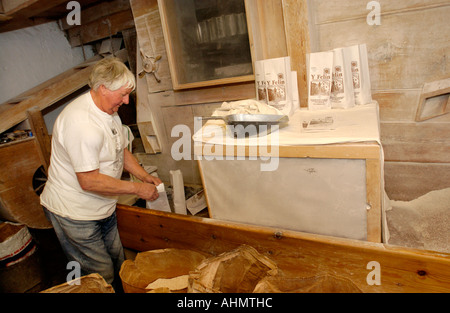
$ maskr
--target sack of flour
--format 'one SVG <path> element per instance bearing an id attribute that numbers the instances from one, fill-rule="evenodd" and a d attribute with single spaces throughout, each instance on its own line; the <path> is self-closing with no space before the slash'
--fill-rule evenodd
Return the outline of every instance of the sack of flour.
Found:
<path id="1" fill-rule="evenodd" d="M 334 54 L 333 51 L 326 51 L 324 52 L 318 52 L 307 54 L 308 102 L 308 109 L 310 110 L 331 109 L 331 104 L 330 97 L 332 78 L 332 71 Z"/>
<path id="2" fill-rule="evenodd" d="M 366 104 L 372 102 L 371 89 L 371 83 L 370 79 L 366 44 L 359 45 L 354 45 L 345 49 L 349 52 L 350 58 L 350 64 L 352 75 L 353 84 L 355 97 L 355 104 L 358 105 Z"/>
<path id="3" fill-rule="evenodd" d="M 354 94 L 352 78 L 349 57 L 349 53 L 346 49 L 342 48 L 337 48 L 333 50 L 334 57 L 332 75 L 332 84 L 330 97 L 331 103 L 331 108 L 350 108 L 355 106 Z"/>
<path id="4" fill-rule="evenodd" d="M 292 99 L 292 77 L 290 61 L 290 57 L 282 57 L 278 58 L 268 59 L 257 61 L 255 63 L 255 80 L 257 91 L 257 99 L 266 103 L 277 109 L 286 115 L 291 115 L 294 110 Z"/>

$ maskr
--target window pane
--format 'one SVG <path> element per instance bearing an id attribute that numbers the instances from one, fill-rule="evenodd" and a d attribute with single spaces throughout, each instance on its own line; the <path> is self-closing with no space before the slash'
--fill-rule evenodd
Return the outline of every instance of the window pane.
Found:
<path id="1" fill-rule="evenodd" d="M 173 64 L 179 84 L 183 84 L 234 77 L 249 75 L 253 74 L 251 54 L 246 20 L 244 0 L 229 0 L 225 1 L 215 0 L 166 0 L 166 18 L 171 40 L 171 53 L 175 64 Z"/>

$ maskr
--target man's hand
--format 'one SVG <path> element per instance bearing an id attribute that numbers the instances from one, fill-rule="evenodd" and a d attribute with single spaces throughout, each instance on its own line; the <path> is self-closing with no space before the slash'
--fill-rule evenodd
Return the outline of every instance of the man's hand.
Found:
<path id="1" fill-rule="evenodd" d="M 156 184 L 148 183 L 135 183 L 137 187 L 137 190 L 136 195 L 141 198 L 145 200 L 149 200 L 152 201 L 156 200 L 159 196 L 157 189 L 155 185 Z"/>

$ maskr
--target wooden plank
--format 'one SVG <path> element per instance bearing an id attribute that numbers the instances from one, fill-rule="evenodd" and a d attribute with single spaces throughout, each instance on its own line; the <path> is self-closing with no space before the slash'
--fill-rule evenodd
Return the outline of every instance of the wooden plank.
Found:
<path id="1" fill-rule="evenodd" d="M 130 10 L 130 4 L 128 0 L 115 0 L 111 1 L 105 1 L 90 7 L 81 10 L 80 15 L 80 19 L 81 25 L 87 24 L 95 21 L 102 18 L 106 18 L 110 15 L 123 11 Z M 68 25 L 65 17 L 61 19 L 60 18 L 59 22 L 63 31 L 74 27 L 74 25 Z"/>
<path id="2" fill-rule="evenodd" d="M 10 31 L 16 30 L 21 28 L 33 26 L 52 21 L 51 17 L 46 17 L 46 11 L 50 10 L 68 1 L 60 0 L 28 0 L 24 1 L 20 0 L 3 0 L 4 13 L 9 18 L 0 24 L 0 33 Z"/>
<path id="3" fill-rule="evenodd" d="M 137 123 L 139 131 L 141 135 L 142 142 L 146 153 L 153 154 L 160 153 L 161 151 L 158 138 L 156 135 L 152 122 L 141 122 Z M 150 137 L 148 136 L 153 137 L 154 141 L 150 139 L 153 139 L 151 138 L 147 138 Z"/>
<path id="4" fill-rule="evenodd" d="M 43 12 L 44 12 L 65 2 L 67 2 L 63 0 L 2 0 L 3 10 L 4 8 L 4 13 L 10 15 L 17 14 L 21 16 L 27 17 L 36 16 Z"/>
<path id="5" fill-rule="evenodd" d="M 278 267 L 286 276 L 309 277 L 327 273 L 348 279 L 364 292 L 450 292 L 450 254 L 404 248 L 381 244 L 302 233 L 275 228 L 254 226 L 197 217 L 181 215 L 119 205 L 117 209 L 118 226 L 123 246 L 140 251 L 167 248 L 189 249 L 215 255 L 232 250 L 243 244 L 249 245 L 276 262 Z M 368 265 L 372 260 L 380 264 L 380 285 L 370 285 L 366 282 L 372 270 Z"/>
<path id="6" fill-rule="evenodd" d="M 199 90 L 191 90 L 169 91 L 153 94 L 151 95 L 152 101 L 156 101 L 162 105 L 160 106 L 178 106 L 194 104 L 203 104 L 228 101 L 234 101 L 254 98 L 255 92 L 255 87 L 254 82 L 240 84 L 221 86 L 212 86 Z"/>
<path id="7" fill-rule="evenodd" d="M 260 40 L 262 41 L 263 55 L 264 59 L 288 56 L 289 51 L 287 50 L 287 46 L 285 30 L 282 26 L 284 25 L 284 12 L 281 0 L 257 0 L 257 4 L 256 9 L 258 13 L 258 19 L 261 36 Z M 278 28 L 274 25 L 280 26 Z"/>
<path id="8" fill-rule="evenodd" d="M 120 31 L 134 27 L 134 23 L 131 10 L 126 10 L 96 20 L 92 22 L 71 28 L 67 30 L 69 41 L 72 47 L 78 46 L 115 35 Z"/>
<path id="9" fill-rule="evenodd" d="M 398 122 L 403 121 L 413 121 L 416 111 L 416 107 L 412 104 L 417 103 L 420 93 L 420 89 L 390 89 L 386 90 L 372 90 L 372 95 L 373 99 L 379 103 L 380 111 L 380 121 L 396 121 Z"/>
<path id="10" fill-rule="evenodd" d="M 51 146 L 51 140 L 48 134 L 47 128 L 40 109 L 37 107 L 33 107 L 27 111 L 28 120 L 33 134 L 37 141 L 39 150 L 44 168 L 46 173 L 48 172 L 48 168 L 50 164 Z"/>
<path id="11" fill-rule="evenodd" d="M 235 145 L 233 149 L 217 149 L 217 151 L 213 148 L 209 147 L 205 149 L 206 142 L 196 146 L 196 154 L 199 155 L 222 156 L 232 155 L 255 156 L 274 156 L 294 158 L 328 158 L 351 159 L 366 159 L 370 158 L 375 159 L 380 159 L 380 146 L 375 142 L 365 142 L 363 143 L 346 143 L 338 144 L 316 145 L 286 146 L 275 146 L 275 151 L 266 147 L 238 146 Z M 270 147 L 270 141 L 266 144 Z"/>
<path id="12" fill-rule="evenodd" d="M 297 72 L 297 80 L 300 103 L 300 106 L 307 106 L 308 93 L 307 84 L 307 80 L 306 57 L 307 53 L 311 52 L 309 30 L 307 1 L 286 0 L 282 0 L 283 6 L 283 12 L 286 35 L 287 47 L 287 52 L 291 59 L 291 69 Z"/>
<path id="13" fill-rule="evenodd" d="M 378 90 L 401 89 L 414 89 L 421 88 L 424 82 L 429 82 L 447 78 L 450 61 L 443 52 L 448 48 L 448 40 L 442 36 L 439 30 L 448 28 L 448 17 L 450 13 L 450 6 L 443 6 L 428 9 L 400 13 L 383 16 L 381 25 L 373 26 L 367 24 L 365 16 L 361 18 L 317 25 L 317 40 L 319 44 L 319 49 L 323 51 L 339 47 L 362 43 L 367 43 L 368 54 L 372 89 Z M 430 27 L 429 20 L 434 21 Z M 431 31 L 423 31 L 427 28 Z"/>
<path id="14" fill-rule="evenodd" d="M 137 75 L 136 80 L 136 109 L 137 123 L 145 151 L 151 154 L 160 153 L 162 148 L 161 143 L 162 138 L 160 129 L 162 128 L 161 123 L 154 117 L 161 115 L 160 110 L 157 103 L 151 102 L 149 101 L 148 86 L 148 80 L 140 75 Z M 139 56 L 136 60 L 136 64 L 137 74 L 143 70 L 142 60 Z M 156 136 L 157 148 L 152 146 L 151 142 L 147 136 Z M 139 43 L 136 43 L 136 50 L 138 51 L 140 47 Z"/>
<path id="15" fill-rule="evenodd" d="M 127 60 L 129 64 L 130 69 L 133 74 L 137 74 L 136 67 L 136 61 L 137 57 L 136 53 L 137 49 L 137 44 L 136 39 L 137 37 L 135 28 L 129 28 L 131 29 L 123 30 L 122 32 L 125 48 L 127 51 L 128 58 Z"/>
<path id="16" fill-rule="evenodd" d="M 366 159 L 366 196 L 368 209 L 367 210 L 367 240 L 371 242 L 382 242 L 382 206 L 381 202 L 382 196 L 382 191 L 381 193 L 383 187 L 381 177 L 382 172 L 381 169 L 381 162 L 379 157 L 372 159 Z"/>
<path id="17" fill-rule="evenodd" d="M 314 21 L 317 24 L 333 23 L 346 20 L 366 18 L 370 11 L 367 7 L 369 1 L 365 0 L 344 1 L 336 0 L 315 0 L 316 14 Z M 422 11 L 427 9 L 444 7 L 449 5 L 448 0 L 431 0 L 427 1 L 417 0 L 405 0 L 401 1 L 386 1 L 380 2 L 380 7 L 381 19 L 388 15 L 418 11 Z"/>
<path id="18" fill-rule="evenodd" d="M 450 187 L 450 163 L 426 163 L 404 162 L 394 162 L 386 161 L 384 165 L 385 190 L 389 198 L 393 200 L 409 201 L 417 198 L 431 191 L 443 189 Z"/>
<path id="19" fill-rule="evenodd" d="M 163 34 L 158 7 L 157 0 L 130 0 L 137 35 L 137 39 L 139 43 L 140 49 L 146 56 L 155 58 L 158 56 L 162 56 L 158 62 L 157 60 L 157 70 L 156 74 L 160 81 L 158 82 L 153 75 L 148 74 L 144 75 L 147 80 L 148 88 L 148 92 L 158 92 L 172 89 L 172 83 Z M 142 58 L 140 51 L 137 51 L 137 58 Z"/>
<path id="20" fill-rule="evenodd" d="M 381 122 L 381 132 L 380 136 L 385 153 L 385 161 L 392 161 L 415 162 L 434 163 L 450 163 L 450 139 L 448 135 L 449 124 L 444 122 L 442 123 L 408 123 L 402 122 L 398 123 L 392 122 Z"/>

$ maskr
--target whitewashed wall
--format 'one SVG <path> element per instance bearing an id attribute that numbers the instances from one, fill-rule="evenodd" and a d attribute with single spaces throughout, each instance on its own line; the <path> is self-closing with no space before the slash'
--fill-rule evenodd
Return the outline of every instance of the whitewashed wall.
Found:
<path id="1" fill-rule="evenodd" d="M 51 78 L 84 61 L 83 54 L 81 47 L 75 48 L 71 47 L 64 34 L 56 22 L 49 23 L 4 33 L 0 33 L 0 104 L 15 96 Z M 93 51 L 91 46 L 85 46 L 86 59 L 93 56 Z"/>

